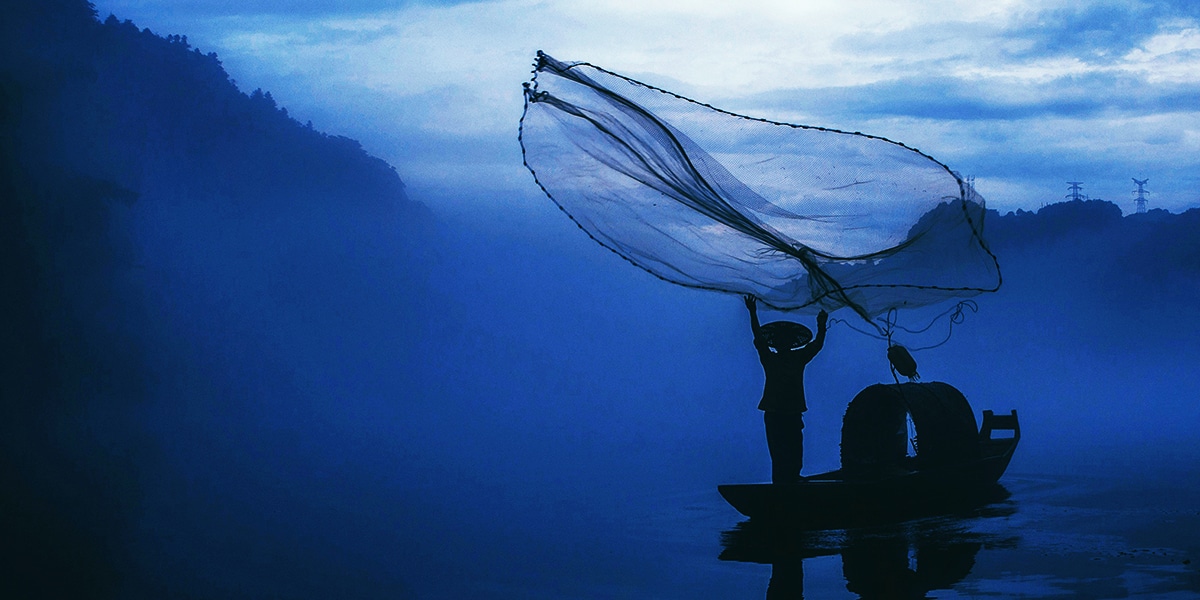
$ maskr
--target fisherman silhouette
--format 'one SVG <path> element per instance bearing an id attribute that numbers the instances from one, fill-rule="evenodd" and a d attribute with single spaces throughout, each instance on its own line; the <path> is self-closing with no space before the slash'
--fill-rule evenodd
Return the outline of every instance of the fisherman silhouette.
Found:
<path id="1" fill-rule="evenodd" d="M 755 296 L 746 295 L 745 300 L 750 316 L 755 346 L 765 373 L 764 392 L 758 408 L 763 411 L 767 443 L 772 462 L 772 483 L 793 483 L 799 481 L 803 462 L 803 414 L 807 409 L 803 379 L 805 367 L 822 348 L 826 337 L 828 313 L 822 309 L 817 316 L 817 333 L 815 337 L 806 326 L 790 321 L 780 321 L 759 325 Z"/>

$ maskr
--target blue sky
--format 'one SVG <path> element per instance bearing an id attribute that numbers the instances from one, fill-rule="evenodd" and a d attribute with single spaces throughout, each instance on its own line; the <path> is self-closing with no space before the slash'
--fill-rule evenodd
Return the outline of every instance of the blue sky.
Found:
<path id="1" fill-rule="evenodd" d="M 872 133 L 916 147 L 976 180 L 989 205 L 1002 211 L 1036 208 L 1065 198 L 1068 181 L 1084 181 L 1084 193 L 1133 210 L 1131 178 L 1149 178 L 1150 206 L 1179 212 L 1200 204 L 1200 6 L 1188 2 L 912 1 L 747 2 L 610 0 L 498 0 L 470 2 L 371 0 L 102 0 L 95 3 L 102 18 L 111 13 L 161 34 L 184 34 L 204 52 L 215 51 L 243 89 L 266 88 L 295 117 L 328 132 L 351 136 L 396 166 L 415 197 L 444 212 L 470 212 L 494 198 L 507 198 L 506 206 L 546 207 L 521 162 L 515 132 L 522 106 L 521 87 L 537 49 L 563 60 L 584 60 L 729 110 L 777 120 Z"/>

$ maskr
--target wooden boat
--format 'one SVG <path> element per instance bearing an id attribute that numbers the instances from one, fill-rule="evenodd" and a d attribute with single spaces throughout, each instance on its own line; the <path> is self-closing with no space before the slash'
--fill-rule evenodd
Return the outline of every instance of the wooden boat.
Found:
<path id="1" fill-rule="evenodd" d="M 1007 468 L 1021 436 L 1016 410 L 1005 416 L 984 410 L 981 426 L 977 428 L 973 410 L 959 391 L 945 383 L 907 383 L 870 386 L 858 394 L 848 407 L 842 430 L 842 468 L 787 484 L 731 484 L 717 486 L 720 493 L 736 510 L 752 519 L 785 521 L 795 524 L 835 527 L 888 522 L 949 511 L 1000 496 L 997 483 Z M 916 432 L 915 457 L 907 453 L 909 418 Z M 1011 436 L 996 436 L 996 432 L 1011 431 Z"/>

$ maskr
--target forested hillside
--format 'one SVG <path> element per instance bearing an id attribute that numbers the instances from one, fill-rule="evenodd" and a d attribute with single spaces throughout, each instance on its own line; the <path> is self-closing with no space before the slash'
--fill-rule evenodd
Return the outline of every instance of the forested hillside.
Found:
<path id="1" fill-rule="evenodd" d="M 132 425 L 113 426 L 110 410 L 132 410 L 155 393 L 164 368 L 195 367 L 194 353 L 222 353 L 213 345 L 188 349 L 177 323 L 209 333 L 230 328 L 231 315 L 243 313 L 256 281 L 281 303 L 317 305 L 316 315 L 357 310 L 355 303 L 372 301 L 363 289 L 395 290 L 414 281 L 402 267 L 368 275 L 360 265 L 390 261 L 411 251 L 432 220 L 423 206 L 406 198 L 404 184 L 391 166 L 365 152 L 357 142 L 298 123 L 263 90 L 243 91 L 228 77 L 216 55 L 200 52 L 179 35 L 162 36 L 111 16 L 101 21 L 85 0 L 20 0 L 6 4 L 0 24 L 0 314 L 0 395 L 0 526 L 4 587 L 43 597 L 60 597 L 82 589 L 99 598 L 116 585 L 113 544 L 127 534 L 136 506 L 129 505 L 146 473 L 133 464 L 150 460 L 153 449 Z M 245 330 L 225 335 L 257 335 Z"/>

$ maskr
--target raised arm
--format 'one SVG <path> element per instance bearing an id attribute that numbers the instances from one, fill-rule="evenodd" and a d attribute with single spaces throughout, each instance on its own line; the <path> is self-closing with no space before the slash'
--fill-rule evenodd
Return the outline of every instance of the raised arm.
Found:
<path id="1" fill-rule="evenodd" d="M 750 314 L 751 326 L 755 339 L 757 340 L 760 334 L 760 324 L 757 313 L 756 306 L 756 298 L 751 295 L 744 296 L 745 303 Z"/>
<path id="2" fill-rule="evenodd" d="M 814 357 L 822 348 L 826 337 L 827 330 L 828 314 L 825 310 L 821 310 L 817 316 L 817 332 L 812 342 L 811 341 L 805 348 L 809 350 Z"/>

